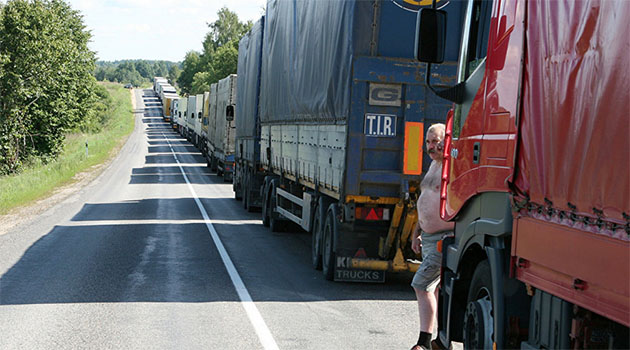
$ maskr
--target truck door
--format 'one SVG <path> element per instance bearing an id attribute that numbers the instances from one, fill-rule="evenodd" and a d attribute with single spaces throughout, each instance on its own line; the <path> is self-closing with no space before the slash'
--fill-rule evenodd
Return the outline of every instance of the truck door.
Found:
<path id="1" fill-rule="evenodd" d="M 492 1 L 485 1 L 472 0 L 467 4 L 465 15 L 458 67 L 458 82 L 465 82 L 465 90 L 463 103 L 455 105 L 453 120 L 453 142 L 451 150 L 451 165 L 446 208 L 447 217 L 451 217 L 463 206 L 466 201 L 477 193 L 478 189 L 481 144 L 483 132 L 485 101 L 485 84 L 486 62 Z"/>
<path id="2" fill-rule="evenodd" d="M 488 53 L 486 68 L 486 88 L 485 109 L 482 139 L 477 151 L 479 160 L 479 191 L 503 191 L 507 190 L 506 181 L 512 177 L 514 166 L 513 162 L 516 139 L 516 121 L 519 105 L 521 86 L 521 76 L 523 60 L 524 19 L 525 9 L 523 2 L 515 0 L 503 0 L 495 4 L 491 19 Z"/>

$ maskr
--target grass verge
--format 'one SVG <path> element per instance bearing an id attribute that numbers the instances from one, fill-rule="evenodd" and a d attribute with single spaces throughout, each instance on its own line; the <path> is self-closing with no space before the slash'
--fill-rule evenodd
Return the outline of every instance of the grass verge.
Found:
<path id="1" fill-rule="evenodd" d="M 0 177 L 0 215 L 6 214 L 11 209 L 29 204 L 51 194 L 57 187 L 76 181 L 75 175 L 104 162 L 115 155 L 116 151 L 134 129 L 133 113 L 129 90 L 123 88 L 121 84 L 111 83 L 103 83 L 112 97 L 113 102 L 109 112 L 110 116 L 106 125 L 100 133 L 83 133 L 67 135 L 63 152 L 56 160 L 47 164 L 37 163 L 31 165 L 20 174 Z M 88 151 L 86 156 L 86 141 Z"/>

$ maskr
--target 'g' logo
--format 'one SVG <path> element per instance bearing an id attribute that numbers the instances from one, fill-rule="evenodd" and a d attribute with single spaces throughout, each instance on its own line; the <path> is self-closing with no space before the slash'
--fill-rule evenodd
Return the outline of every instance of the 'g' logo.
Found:
<path id="1" fill-rule="evenodd" d="M 395 4 L 407 10 L 413 11 L 415 12 L 419 11 L 420 8 L 424 7 L 431 6 L 433 2 L 433 0 L 392 0 Z M 439 3 L 443 0 L 436 0 L 436 3 Z"/>

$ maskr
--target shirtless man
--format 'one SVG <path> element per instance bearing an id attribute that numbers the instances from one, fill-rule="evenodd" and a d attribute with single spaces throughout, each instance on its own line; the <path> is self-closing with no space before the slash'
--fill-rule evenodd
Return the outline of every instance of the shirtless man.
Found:
<path id="1" fill-rule="evenodd" d="M 417 201 L 418 223 L 412 235 L 412 250 L 417 253 L 422 253 L 423 260 L 411 283 L 418 301 L 420 324 L 420 334 L 417 344 L 413 346 L 412 350 L 432 349 L 431 339 L 436 317 L 437 305 L 438 286 L 440 277 L 441 255 L 436 249 L 437 243 L 446 233 L 453 230 L 454 224 L 450 222 L 446 222 L 441 219 L 439 214 L 440 188 L 443 154 L 443 142 L 445 131 L 445 124 L 434 124 L 427 130 L 426 145 L 427 152 L 432 160 L 430 167 L 421 184 L 421 193 Z M 441 348 L 440 342 L 434 342 L 434 348 Z"/>

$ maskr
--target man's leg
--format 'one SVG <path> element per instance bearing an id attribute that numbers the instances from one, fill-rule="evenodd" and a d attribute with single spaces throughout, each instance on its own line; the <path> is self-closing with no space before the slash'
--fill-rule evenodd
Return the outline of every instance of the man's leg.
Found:
<path id="1" fill-rule="evenodd" d="M 420 323 L 420 331 L 423 332 L 432 333 L 435 325 L 436 314 L 437 308 L 437 303 L 436 292 L 430 292 L 414 288 L 418 302 L 419 313 Z"/>

